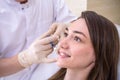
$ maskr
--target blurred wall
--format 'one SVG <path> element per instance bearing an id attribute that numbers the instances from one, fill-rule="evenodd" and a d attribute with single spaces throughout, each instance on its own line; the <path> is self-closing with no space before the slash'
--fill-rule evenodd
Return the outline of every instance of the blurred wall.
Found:
<path id="1" fill-rule="evenodd" d="M 111 20 L 113 22 L 120 25 L 120 0 L 87 0 L 87 10 L 91 10 L 95 11 L 104 16 Z"/>
<path id="2" fill-rule="evenodd" d="M 73 13 L 74 14 L 77 16 L 80 16 L 81 15 L 81 11 L 83 11 L 87 9 L 87 0 L 65 0 L 65 1 L 67 4 L 69 8 Z"/>
<path id="3" fill-rule="evenodd" d="M 113 22 L 120 25 L 120 0 L 65 0 L 65 1 L 70 9 L 73 13 L 74 14 L 77 16 L 79 16 L 81 12 L 82 11 L 87 10 L 91 10 L 95 11 L 100 14 L 111 20 Z"/>

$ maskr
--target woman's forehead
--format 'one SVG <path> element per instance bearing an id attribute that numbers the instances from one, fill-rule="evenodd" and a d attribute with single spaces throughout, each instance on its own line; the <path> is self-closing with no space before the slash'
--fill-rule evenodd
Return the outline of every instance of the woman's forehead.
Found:
<path id="1" fill-rule="evenodd" d="M 73 22 L 69 25 L 68 29 L 73 30 L 79 30 L 77 31 L 87 29 L 87 25 L 86 24 L 85 19 L 81 18 Z"/>
<path id="2" fill-rule="evenodd" d="M 84 18 L 81 18 L 77 20 L 73 22 L 72 22 L 70 26 L 86 26 L 86 23 Z"/>
<path id="3" fill-rule="evenodd" d="M 67 31 L 71 32 L 76 31 L 78 31 L 84 33 L 88 38 L 89 36 L 89 34 L 87 25 L 84 18 L 81 18 L 71 23 L 70 26 L 69 26 Z"/>

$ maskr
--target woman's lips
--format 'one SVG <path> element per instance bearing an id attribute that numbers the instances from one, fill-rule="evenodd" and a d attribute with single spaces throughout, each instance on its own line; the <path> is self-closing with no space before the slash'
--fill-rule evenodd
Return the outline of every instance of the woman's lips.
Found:
<path id="1" fill-rule="evenodd" d="M 70 55 L 62 51 L 58 51 L 59 56 L 63 58 L 72 57 Z"/>

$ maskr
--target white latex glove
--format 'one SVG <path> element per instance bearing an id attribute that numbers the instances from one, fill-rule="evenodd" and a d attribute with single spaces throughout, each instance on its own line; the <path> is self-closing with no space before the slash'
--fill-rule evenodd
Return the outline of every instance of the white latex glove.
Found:
<path id="1" fill-rule="evenodd" d="M 49 30 L 53 33 L 53 35 L 59 36 L 60 39 L 62 32 L 63 34 L 66 28 L 67 27 L 69 26 L 67 24 L 59 23 L 53 23 Z"/>
<path id="2" fill-rule="evenodd" d="M 57 60 L 55 59 L 51 59 L 46 57 L 53 51 L 53 48 L 50 43 L 52 42 L 52 43 L 56 44 L 57 40 L 58 40 L 58 36 L 54 35 L 51 34 L 55 33 L 51 30 L 50 30 L 46 33 L 45 33 L 39 38 L 34 41 L 29 48 L 22 52 L 18 54 L 18 60 L 20 64 L 24 67 L 28 67 L 32 65 L 33 64 L 35 64 L 45 62 L 53 62 Z M 52 35 L 53 36 L 48 36 L 48 35 Z"/>

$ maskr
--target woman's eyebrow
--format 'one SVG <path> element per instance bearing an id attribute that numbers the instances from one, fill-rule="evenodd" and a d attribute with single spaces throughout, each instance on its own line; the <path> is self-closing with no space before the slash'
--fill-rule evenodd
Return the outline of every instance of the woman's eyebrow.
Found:
<path id="1" fill-rule="evenodd" d="M 82 32 L 78 31 L 77 32 L 76 30 L 72 32 L 75 33 L 82 35 L 86 38 L 88 37 Z M 68 27 L 67 29 L 66 27 L 65 31 L 69 31 Z"/>
<path id="2" fill-rule="evenodd" d="M 78 31 L 73 31 L 73 33 L 76 33 L 82 35 L 86 38 L 88 37 L 82 32 Z"/>

